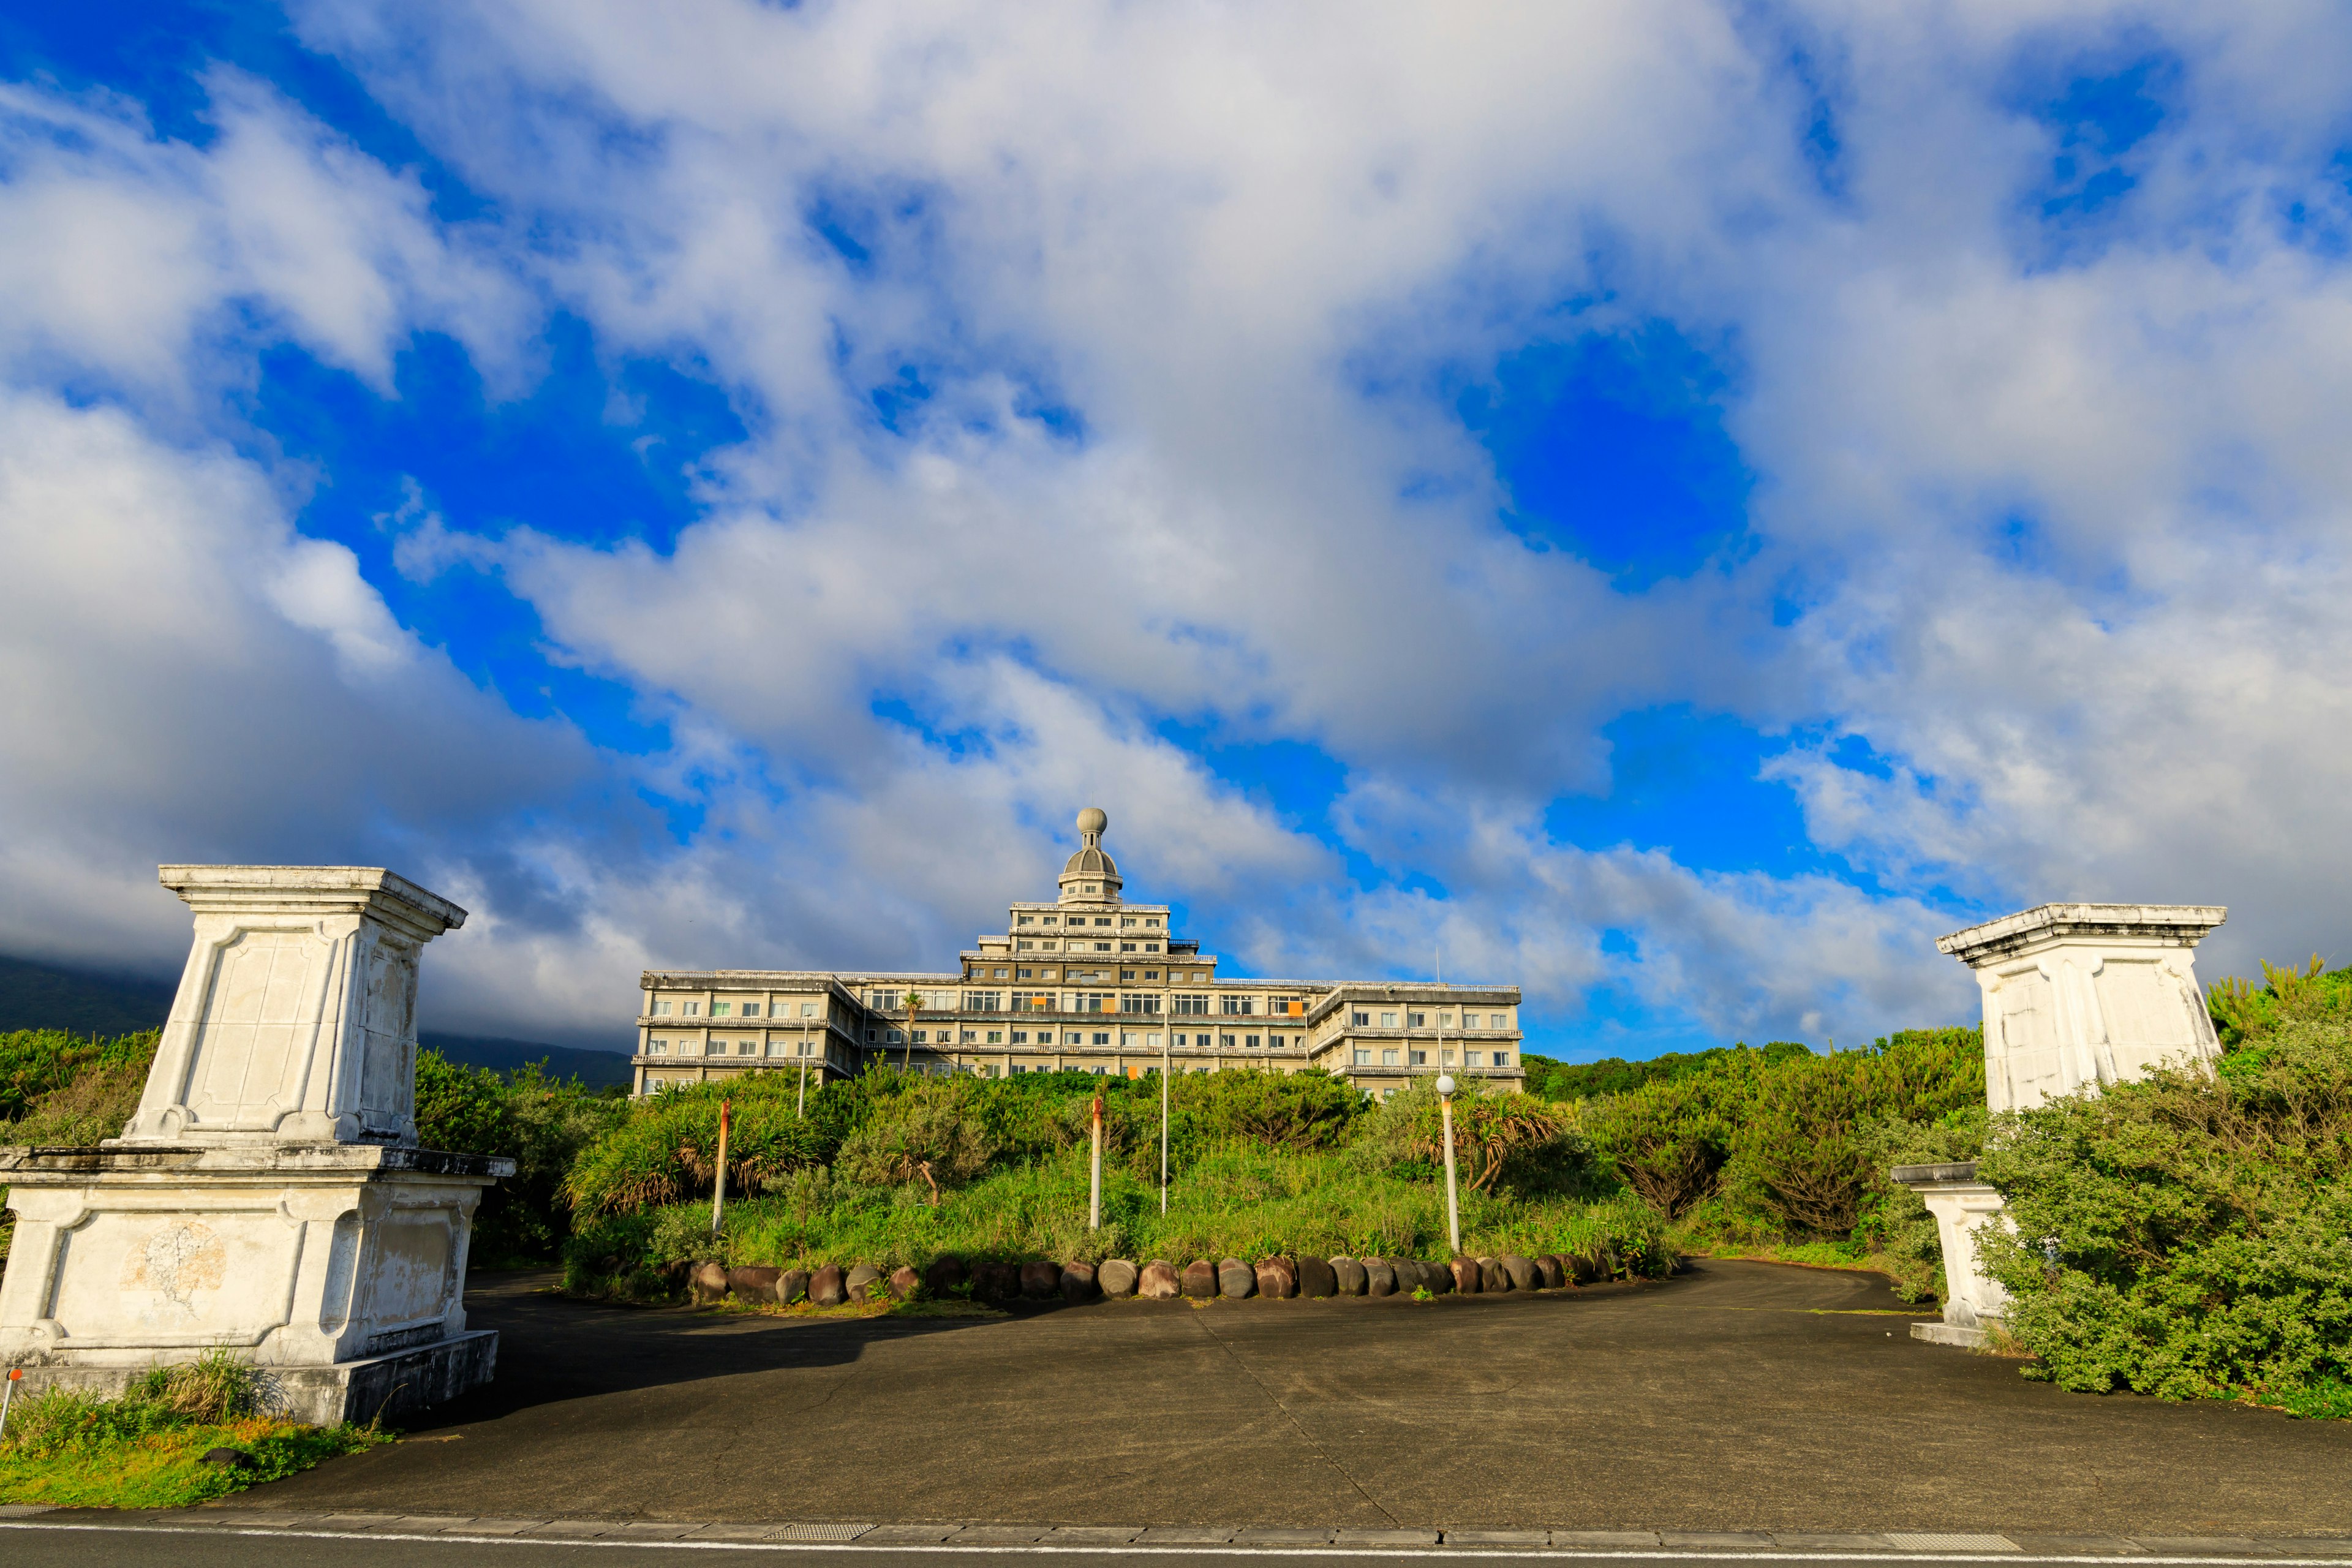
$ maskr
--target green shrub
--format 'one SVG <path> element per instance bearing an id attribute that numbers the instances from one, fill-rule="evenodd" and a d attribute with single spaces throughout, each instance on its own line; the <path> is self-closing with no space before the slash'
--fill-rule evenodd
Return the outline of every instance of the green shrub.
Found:
<path id="1" fill-rule="evenodd" d="M 563 1193 L 576 1212 L 589 1215 L 629 1213 L 662 1207 L 713 1189 L 717 1177 L 719 1111 L 722 1099 L 730 1104 L 728 1174 L 730 1192 L 757 1194 L 793 1171 L 830 1158 L 839 1142 L 826 1117 L 796 1114 L 797 1083 L 785 1074 L 750 1074 L 733 1080 L 672 1089 L 627 1105 L 614 1124 L 580 1150 L 564 1180 Z M 813 1112 L 836 1096 L 850 1099 L 845 1086 L 810 1096 Z"/>
<path id="2" fill-rule="evenodd" d="M 429 1048 L 417 1053 L 416 1118 L 422 1145 L 461 1152 L 503 1155 L 516 1159 L 517 1173 L 487 1189 L 474 1219 L 471 1258 L 488 1267 L 542 1260 L 557 1256 L 572 1221 L 565 1178 L 583 1149 L 626 1117 L 626 1101 L 588 1089 L 576 1079 L 551 1079 L 538 1064 L 529 1064 L 509 1075 L 452 1062 Z"/>
<path id="3" fill-rule="evenodd" d="M 1979 1170 L 2005 1196 L 2016 1233 L 1986 1236 L 1987 1268 L 2011 1292 L 2010 1331 L 2041 1359 L 2035 1373 L 2071 1389 L 2103 1391 L 2119 1386 L 2172 1398 L 2225 1395 L 2242 1389 L 2281 1397 L 2352 1378 L 2352 987 L 2311 973 L 2272 971 L 2273 989 L 2259 1005 L 2239 992 L 2236 1046 L 2212 1072 L 2178 1069 L 1998 1118 Z"/>

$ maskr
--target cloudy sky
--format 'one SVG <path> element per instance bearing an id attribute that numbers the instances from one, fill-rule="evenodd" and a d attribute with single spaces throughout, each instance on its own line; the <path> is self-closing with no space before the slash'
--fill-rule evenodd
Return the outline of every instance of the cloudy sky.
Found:
<path id="1" fill-rule="evenodd" d="M 1934 935 L 2044 900 L 2227 902 L 2206 974 L 2315 951 L 2351 960 L 2352 23 L 2336 5 L 1773 3 L 1399 6 L 605 4 L 593 0 L 142 5 L 85 2 L 0 14 L 0 952 L 119 968 L 174 969 L 187 917 L 153 881 L 159 860 L 386 863 L 475 911 L 426 963 L 427 1024 L 585 1045 L 624 1040 L 641 965 L 938 966 L 1018 897 L 1046 896 L 1079 805 L 1101 804 L 1128 881 L 1244 973 L 1515 980 L 1528 990 L 1530 1047 L 1573 1058 L 1778 1037 L 1842 1041 L 1972 1016 L 1974 990 Z"/>

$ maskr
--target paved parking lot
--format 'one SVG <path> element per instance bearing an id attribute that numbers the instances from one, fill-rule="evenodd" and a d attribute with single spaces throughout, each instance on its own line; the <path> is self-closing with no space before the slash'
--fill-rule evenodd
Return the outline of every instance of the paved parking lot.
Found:
<path id="1" fill-rule="evenodd" d="M 2301 1422 L 2248 1407 L 2067 1394 L 2019 1377 L 2015 1363 L 1910 1341 L 1907 1316 L 1875 1277 L 1745 1263 L 1706 1263 L 1674 1281 L 1528 1298 L 1099 1304 L 992 1321 L 798 1321 L 598 1307 L 552 1298 L 539 1277 L 486 1277 L 470 1302 L 475 1322 L 503 1331 L 499 1384 L 415 1425 L 411 1440 L 241 1495 L 232 1508 L 691 1521 L 937 1521 L 1050 1525 L 1815 1531 L 1945 1531 L 2164 1537 L 2329 1535 L 2352 1531 L 2352 1424 Z"/>

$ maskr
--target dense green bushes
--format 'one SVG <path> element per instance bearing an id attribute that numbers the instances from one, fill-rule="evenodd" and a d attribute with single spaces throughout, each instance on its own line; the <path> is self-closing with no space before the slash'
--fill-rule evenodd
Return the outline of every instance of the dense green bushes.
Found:
<path id="1" fill-rule="evenodd" d="M 1906 1030 L 1855 1051 L 1779 1056 L 1742 1047 L 1718 1054 L 1706 1068 L 1580 1104 L 1577 1122 L 1628 1186 L 1668 1217 L 1732 1239 L 1846 1239 L 1883 1213 L 1895 1191 L 1886 1179 L 1888 1149 L 1917 1141 L 1923 1130 L 1984 1102 L 1980 1032 L 1974 1029 Z"/>
<path id="2" fill-rule="evenodd" d="M 508 1266 L 552 1258 L 570 1232 L 572 1209 L 566 1179 L 581 1152 L 627 1119 L 627 1104 L 616 1091 L 590 1090 L 575 1079 L 553 1079 L 533 1063 L 509 1074 L 457 1064 L 428 1049 L 418 1052 L 416 1114 L 420 1142 L 426 1147 L 515 1157 L 518 1173 L 486 1191 L 475 1217 L 471 1258 L 485 1266 Z"/>
<path id="3" fill-rule="evenodd" d="M 2005 1194 L 2016 1233 L 1987 1238 L 1988 1268 L 2012 1294 L 2009 1330 L 2042 1360 L 2037 1372 L 2068 1388 L 2103 1391 L 2119 1386 L 2170 1397 L 2215 1396 L 2244 1389 L 2287 1399 L 2339 1396 L 2352 1380 L 2352 976 L 2267 969 L 2271 984 L 2259 996 L 2246 986 L 2216 986 L 2216 1016 L 2230 1012 L 2234 1044 L 2214 1072 L 2170 1071 L 1997 1120 L 1979 1172 Z"/>
<path id="4" fill-rule="evenodd" d="M 884 1069 L 813 1095 L 802 1118 L 791 1086 L 754 1079 L 664 1093 L 582 1155 L 572 1188 L 582 1213 L 596 1213 L 565 1253 L 573 1286 L 656 1295 L 672 1289 L 674 1265 L 715 1255 L 730 1264 L 920 1263 L 947 1251 L 970 1258 L 1261 1256 L 1279 1251 L 1444 1257 L 1449 1254 L 1434 1091 L 1424 1082 L 1379 1106 L 1324 1073 L 1232 1072 L 1179 1077 L 1170 1083 L 1171 1208 L 1160 1213 L 1160 1083 L 1072 1074 L 944 1079 Z M 1621 1195 L 1562 1109 L 1524 1096 L 1458 1097 L 1455 1109 L 1465 1246 L 1592 1255 L 1608 1273 L 1662 1273 L 1671 1261 L 1658 1216 Z M 713 1238 L 708 1202 L 720 1095 L 733 1102 L 725 1229 Z M 1091 1106 L 1104 1101 L 1106 1166 L 1103 1226 L 1087 1230 Z"/>

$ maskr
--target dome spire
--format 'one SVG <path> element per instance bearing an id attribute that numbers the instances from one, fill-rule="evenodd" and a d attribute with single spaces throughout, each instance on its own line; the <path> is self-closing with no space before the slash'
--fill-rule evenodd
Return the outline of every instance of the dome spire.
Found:
<path id="1" fill-rule="evenodd" d="M 1082 842 L 1078 850 L 1069 857 L 1059 880 L 1062 901 L 1097 900 L 1117 902 L 1123 883 L 1114 860 L 1100 846 L 1108 826 L 1108 815 L 1098 806 L 1087 806 L 1077 815 L 1075 823 Z"/>

